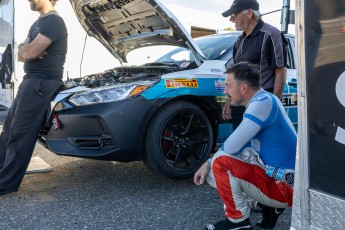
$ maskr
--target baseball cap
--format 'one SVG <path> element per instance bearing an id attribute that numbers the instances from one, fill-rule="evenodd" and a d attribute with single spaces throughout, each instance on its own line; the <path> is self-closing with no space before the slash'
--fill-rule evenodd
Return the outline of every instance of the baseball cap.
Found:
<path id="1" fill-rule="evenodd" d="M 229 15 L 235 14 L 241 11 L 242 10 L 250 9 L 255 10 L 259 10 L 259 3 L 255 0 L 236 0 L 232 3 L 231 8 L 221 14 L 225 17 L 231 16 Z"/>

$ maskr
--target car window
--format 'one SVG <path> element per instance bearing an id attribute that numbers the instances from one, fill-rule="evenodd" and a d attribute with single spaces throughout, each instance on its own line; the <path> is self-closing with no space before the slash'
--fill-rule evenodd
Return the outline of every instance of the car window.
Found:
<path id="1" fill-rule="evenodd" d="M 287 53 L 287 68 L 290 69 L 295 69 L 295 65 L 293 57 L 294 57 L 292 47 L 294 47 L 294 44 L 290 44 L 295 42 L 294 41 L 293 38 L 289 37 L 288 36 L 287 40 L 289 44 L 288 46 Z"/>
<path id="2" fill-rule="evenodd" d="M 219 34 L 215 35 L 212 35 L 195 39 L 196 43 L 202 51 L 205 56 L 207 60 L 228 60 L 232 56 L 232 52 L 233 46 L 239 34 Z M 182 48 L 177 48 L 159 58 L 156 62 L 160 62 L 175 61 L 175 62 L 182 61 L 194 61 L 194 58 L 192 54 L 188 49 Z"/>

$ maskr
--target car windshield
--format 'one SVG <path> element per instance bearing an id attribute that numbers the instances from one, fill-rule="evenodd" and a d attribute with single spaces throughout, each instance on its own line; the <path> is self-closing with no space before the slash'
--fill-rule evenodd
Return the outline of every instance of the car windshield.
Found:
<path id="1" fill-rule="evenodd" d="M 239 34 L 219 34 L 215 35 L 211 35 L 195 39 L 196 43 L 202 51 L 205 56 L 207 60 L 229 60 L 232 55 L 233 46 Z M 191 51 L 185 48 L 176 48 L 163 56 L 156 60 L 156 62 L 167 62 L 172 61 L 176 62 L 183 61 L 194 61 L 194 57 Z"/>

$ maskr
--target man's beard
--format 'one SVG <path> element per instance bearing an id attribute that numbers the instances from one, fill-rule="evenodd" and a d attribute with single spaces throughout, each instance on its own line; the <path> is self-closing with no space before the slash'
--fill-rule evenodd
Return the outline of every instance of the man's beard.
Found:
<path id="1" fill-rule="evenodd" d="M 39 11 L 40 9 L 37 3 L 41 2 L 39 0 L 36 4 L 36 2 L 30 2 L 30 4 L 31 10 L 35 11 Z"/>
<path id="2" fill-rule="evenodd" d="M 232 101 L 230 104 L 233 106 L 242 106 L 242 103 L 240 102 Z"/>
<path id="3" fill-rule="evenodd" d="M 241 106 L 242 105 L 242 101 L 244 100 L 238 100 L 236 101 L 231 98 L 230 99 L 230 104 L 233 106 Z"/>
<path id="4" fill-rule="evenodd" d="M 237 31 L 243 31 L 247 29 L 248 27 L 248 23 L 246 22 L 242 22 L 242 24 L 237 26 L 238 25 L 235 26 Z"/>

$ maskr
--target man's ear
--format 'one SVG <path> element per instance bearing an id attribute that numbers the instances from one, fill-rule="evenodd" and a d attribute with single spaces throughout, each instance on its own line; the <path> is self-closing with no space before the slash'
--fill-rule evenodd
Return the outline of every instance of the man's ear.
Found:
<path id="1" fill-rule="evenodd" d="M 241 93 L 243 93 L 243 94 L 248 92 L 249 88 L 248 84 L 244 83 L 242 83 L 241 88 Z"/>
<path id="2" fill-rule="evenodd" d="M 247 13 L 246 14 L 248 18 L 254 18 L 254 14 L 253 10 L 249 10 L 251 9 L 247 10 Z"/>

